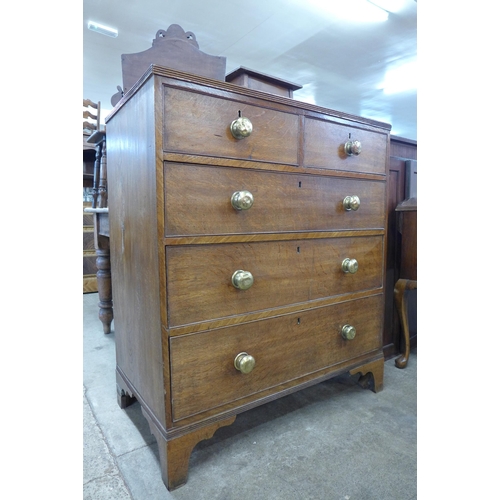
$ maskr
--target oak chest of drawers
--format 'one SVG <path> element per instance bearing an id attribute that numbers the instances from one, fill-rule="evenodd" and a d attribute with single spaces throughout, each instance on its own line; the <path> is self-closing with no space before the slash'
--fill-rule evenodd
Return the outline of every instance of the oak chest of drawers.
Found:
<path id="1" fill-rule="evenodd" d="M 375 392 L 382 387 L 384 360 L 382 350 L 386 231 L 386 173 L 390 126 L 285 98 L 153 65 L 106 119 L 107 137 L 111 257 L 119 402 L 124 407 L 136 397 L 159 443 L 163 479 L 169 490 L 186 483 L 190 452 L 199 441 L 211 437 L 219 427 L 232 423 L 238 413 L 342 373 L 361 374 Z"/>

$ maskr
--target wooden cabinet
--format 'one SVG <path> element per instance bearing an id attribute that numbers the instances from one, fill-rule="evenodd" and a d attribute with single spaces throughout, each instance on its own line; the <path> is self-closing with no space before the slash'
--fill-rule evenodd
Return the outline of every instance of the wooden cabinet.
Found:
<path id="1" fill-rule="evenodd" d="M 402 258 L 402 237 L 400 224 L 398 220 L 400 215 L 396 210 L 397 206 L 405 200 L 406 172 L 406 162 L 410 160 L 417 161 L 417 141 L 395 136 L 390 136 L 390 147 L 387 199 L 387 253 L 385 319 L 383 340 L 384 352 L 386 359 L 396 356 L 402 351 L 402 341 L 403 335 L 402 328 L 394 299 L 394 287 L 400 276 L 400 269 Z M 416 290 L 408 293 L 409 322 L 411 347 L 416 346 Z"/>
<path id="2" fill-rule="evenodd" d="M 153 66 L 106 119 L 107 141 L 109 221 L 119 400 L 123 407 L 137 398 L 159 444 L 163 480 L 170 490 L 186 483 L 191 448 L 223 426 L 231 424 L 238 413 L 342 373 L 360 374 L 375 392 L 383 386 L 383 336 L 385 292 L 387 166 L 390 126 L 229 83 Z M 240 118 L 251 120 L 252 132 L 239 140 L 232 135 L 231 124 Z"/>

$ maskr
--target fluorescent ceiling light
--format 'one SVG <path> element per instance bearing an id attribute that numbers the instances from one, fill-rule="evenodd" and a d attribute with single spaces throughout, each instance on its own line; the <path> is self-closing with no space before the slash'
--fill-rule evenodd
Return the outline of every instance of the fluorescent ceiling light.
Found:
<path id="1" fill-rule="evenodd" d="M 113 37 L 117 37 L 118 35 L 118 30 L 115 29 L 104 25 L 102 25 L 93 21 L 89 21 L 88 24 L 88 29 L 107 36 Z"/>
<path id="2" fill-rule="evenodd" d="M 412 61 L 399 66 L 386 72 L 384 82 L 381 86 L 385 94 L 392 94 L 412 90 L 417 88 L 417 61 Z"/>
<path id="3" fill-rule="evenodd" d="M 314 7 L 319 11 L 332 17 L 352 22 L 382 22 L 388 20 L 388 12 L 366 0 L 306 0 L 306 2 Z"/>

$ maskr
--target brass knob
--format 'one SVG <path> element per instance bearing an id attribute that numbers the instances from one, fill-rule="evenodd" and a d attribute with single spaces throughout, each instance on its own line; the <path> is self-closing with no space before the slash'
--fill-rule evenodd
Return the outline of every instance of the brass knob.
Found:
<path id="1" fill-rule="evenodd" d="M 358 263 L 356 259 L 351 259 L 347 258 L 343 260 L 342 265 L 342 269 L 345 273 L 349 273 L 353 274 L 357 272 L 358 268 Z"/>
<path id="2" fill-rule="evenodd" d="M 230 126 L 230 130 L 234 138 L 239 140 L 248 137 L 252 132 L 253 126 L 250 120 L 245 117 L 241 116 L 233 121 Z"/>
<path id="3" fill-rule="evenodd" d="M 343 206 L 346 211 L 351 211 L 349 210 L 357 211 L 360 206 L 360 200 L 358 196 L 354 195 L 349 195 L 351 196 L 346 196 L 343 201 Z"/>
<path id="4" fill-rule="evenodd" d="M 231 203 L 234 209 L 239 210 L 247 210 L 251 208 L 253 204 L 254 200 L 252 193 L 248 191 L 244 190 L 242 191 L 238 191 L 234 193 L 231 197 Z"/>
<path id="5" fill-rule="evenodd" d="M 353 340 L 356 334 L 356 328 L 348 324 L 347 324 L 342 327 L 342 328 L 341 332 L 342 336 L 345 340 Z"/>
<path id="6" fill-rule="evenodd" d="M 238 270 L 233 273 L 232 278 L 232 283 L 235 288 L 242 290 L 247 290 L 253 285 L 254 279 L 251 273 L 247 271 L 242 270 Z"/>
<path id="7" fill-rule="evenodd" d="M 242 352 L 237 355 L 234 360 L 234 365 L 236 369 L 245 374 L 250 373 L 254 369 L 255 365 L 255 359 L 250 355 L 245 352 Z"/>
<path id="8" fill-rule="evenodd" d="M 356 140 L 354 141 L 349 141 L 345 143 L 344 148 L 346 154 L 350 156 L 358 156 L 361 152 L 361 142 Z"/>

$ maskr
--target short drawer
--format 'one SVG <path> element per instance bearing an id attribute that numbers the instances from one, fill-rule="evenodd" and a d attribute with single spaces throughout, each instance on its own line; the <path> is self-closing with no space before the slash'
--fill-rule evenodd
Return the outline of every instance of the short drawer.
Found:
<path id="1" fill-rule="evenodd" d="M 244 233 L 330 230 L 384 228 L 385 181 L 370 181 L 323 176 L 268 172 L 262 172 L 240 168 L 214 167 L 185 164 L 165 163 L 165 235 L 239 234 Z M 254 199 L 250 209 L 239 210 L 230 204 L 233 193 L 249 191 Z M 343 202 L 345 198 L 353 195 L 359 197 L 360 203 L 358 210 L 345 210 Z"/>
<path id="2" fill-rule="evenodd" d="M 320 370 L 357 357 L 380 347 L 383 311 L 383 295 L 368 297 L 303 312 L 201 333 L 170 338 L 173 417 L 177 420 L 234 402 L 231 406 L 238 406 L 238 401 L 245 398 L 257 399 L 262 391 L 296 380 L 300 384 L 300 378 Z M 255 359 L 255 366 L 250 373 L 243 373 L 235 368 L 234 361 L 237 355 L 244 351 Z M 342 328 L 347 325 L 355 327 L 355 337 L 347 341 L 342 335 Z"/>
<path id="3" fill-rule="evenodd" d="M 383 236 L 371 236 L 282 241 L 166 247 L 167 268 L 168 322 L 171 327 L 278 307 L 368 289 L 374 289 L 382 286 L 383 250 Z M 249 289 L 238 289 L 233 284 L 233 274 L 238 271 L 250 272 L 254 282 Z M 342 270 L 343 259 L 355 259 L 358 263 L 358 270 L 353 274 Z"/>
<path id="4" fill-rule="evenodd" d="M 386 174 L 387 139 L 387 134 L 351 127 L 333 122 L 319 119 L 305 118 L 305 127 L 304 166 L 363 173 Z M 345 144 L 350 141 L 359 141 L 361 145 L 361 151 L 359 155 L 347 155 L 345 151 Z"/>
<path id="5" fill-rule="evenodd" d="M 296 165 L 298 161 L 298 147 L 299 119 L 297 115 L 225 99 L 178 89 L 165 87 L 163 140 L 165 151 L 211 156 L 283 163 Z M 253 130 L 250 136 L 242 139 L 235 139 L 230 130 L 230 124 L 240 116 L 248 118 L 252 122 Z"/>

